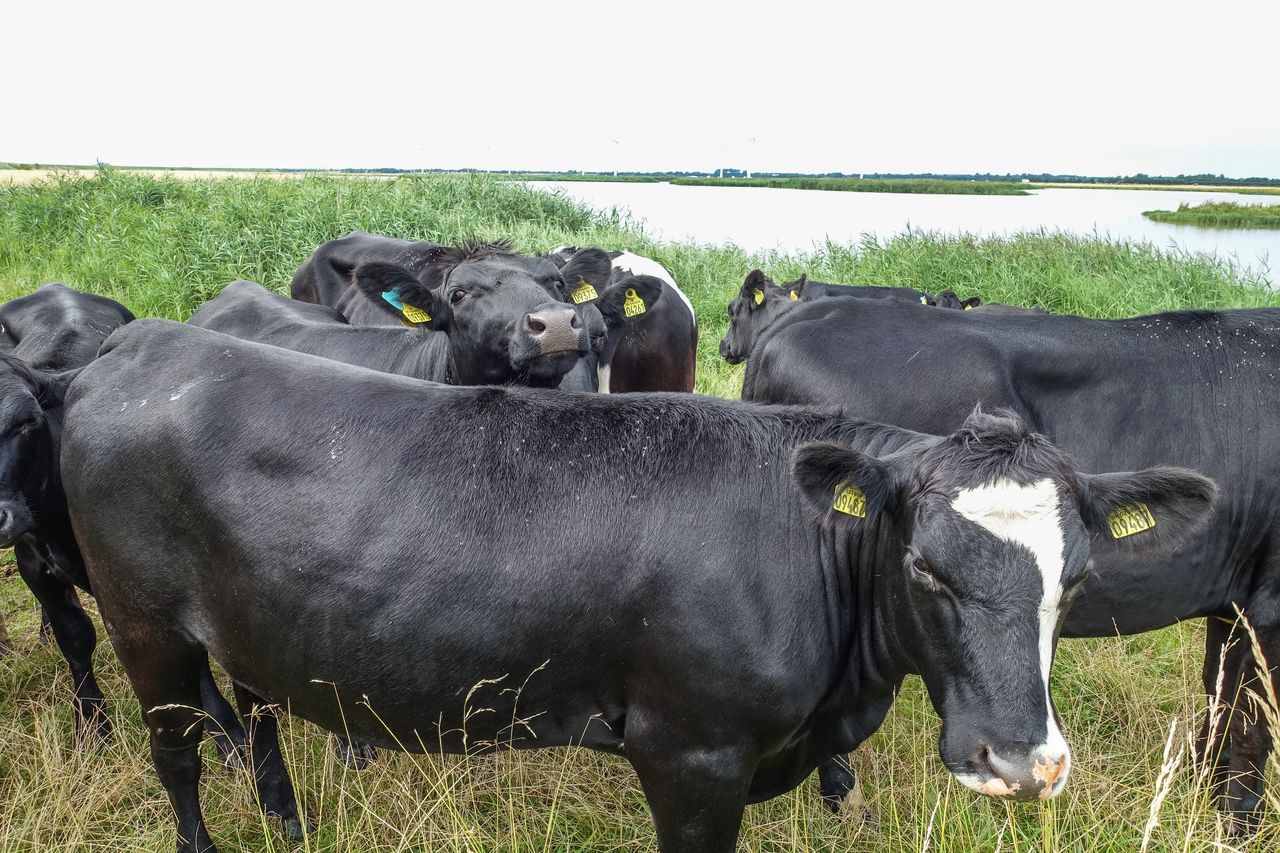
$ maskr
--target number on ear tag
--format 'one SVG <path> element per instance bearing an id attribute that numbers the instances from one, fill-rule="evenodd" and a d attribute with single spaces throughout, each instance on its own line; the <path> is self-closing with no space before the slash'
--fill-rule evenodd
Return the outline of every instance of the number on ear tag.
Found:
<path id="1" fill-rule="evenodd" d="M 760 305 L 764 302 L 764 293 L 761 289 L 757 289 L 753 291 L 753 297 L 755 304 Z"/>
<path id="2" fill-rule="evenodd" d="M 580 304 L 597 299 L 598 295 L 596 289 L 584 279 L 580 278 L 579 281 L 580 286 L 570 294 L 572 301 L 576 304 Z"/>
<path id="3" fill-rule="evenodd" d="M 835 496 L 832 508 L 836 511 L 859 518 L 866 518 L 866 496 L 856 485 L 849 483 L 842 483 L 835 489 Z"/>
<path id="4" fill-rule="evenodd" d="M 1142 503 L 1136 503 L 1119 507 L 1108 514 L 1108 523 L 1113 539 L 1121 539 L 1154 528 L 1156 522 L 1147 505 Z"/>
<path id="5" fill-rule="evenodd" d="M 623 306 L 624 310 L 624 315 L 629 318 L 645 313 L 647 308 L 643 300 L 638 295 L 634 289 L 628 288 L 625 292 L 625 297 Z"/>
<path id="6" fill-rule="evenodd" d="M 414 324 L 431 322 L 431 317 L 426 311 L 411 305 L 405 305 L 403 309 L 403 313 L 406 318 Z"/>
<path id="7" fill-rule="evenodd" d="M 799 297 L 797 291 L 789 291 L 789 299 L 793 301 L 798 301 Z"/>

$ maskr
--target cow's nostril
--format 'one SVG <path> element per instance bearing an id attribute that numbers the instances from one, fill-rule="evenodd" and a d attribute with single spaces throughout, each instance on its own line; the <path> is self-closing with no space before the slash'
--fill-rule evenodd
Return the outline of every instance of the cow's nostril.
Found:
<path id="1" fill-rule="evenodd" d="M 528 319 L 528 325 L 531 331 L 537 334 L 539 334 L 546 331 L 546 324 L 541 320 L 530 316 Z"/>

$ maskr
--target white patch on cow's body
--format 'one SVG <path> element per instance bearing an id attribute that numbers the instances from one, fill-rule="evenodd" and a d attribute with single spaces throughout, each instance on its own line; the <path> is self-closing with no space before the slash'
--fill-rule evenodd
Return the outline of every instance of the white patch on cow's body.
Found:
<path id="1" fill-rule="evenodd" d="M 1033 555 L 1042 578 L 1042 597 L 1039 609 L 1039 652 L 1046 707 L 1046 740 L 1033 751 L 1037 763 L 1061 764 L 1061 770 L 1054 775 L 1044 792 L 1051 795 L 1063 787 L 1070 767 L 1069 749 L 1054 717 L 1049 694 L 1049 680 L 1053 650 L 1053 635 L 1058 622 L 1061 599 L 1065 544 L 1060 515 L 1060 500 L 1056 484 L 1050 479 L 1046 478 L 1024 486 L 1009 480 L 1001 480 L 985 486 L 960 491 L 951 505 L 956 512 L 1000 538 L 1023 546 Z M 976 790 L 981 790 L 962 778 L 962 782 Z"/>
<path id="2" fill-rule="evenodd" d="M 610 393 L 610 387 L 611 365 L 607 364 L 603 364 L 597 366 L 598 390 L 599 393 Z"/>
<path id="3" fill-rule="evenodd" d="M 690 300 L 679 288 L 670 272 L 660 264 L 652 259 L 636 255 L 629 252 L 624 252 L 612 261 L 615 269 L 627 270 L 636 275 L 649 275 L 660 279 L 670 286 L 684 303 L 693 319 L 696 329 L 696 315 Z"/>

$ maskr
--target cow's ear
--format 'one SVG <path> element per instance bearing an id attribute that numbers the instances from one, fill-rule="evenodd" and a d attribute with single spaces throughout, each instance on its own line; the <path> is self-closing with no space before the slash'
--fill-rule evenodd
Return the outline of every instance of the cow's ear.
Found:
<path id="1" fill-rule="evenodd" d="M 598 304 L 608 326 L 614 328 L 651 310 L 663 294 L 663 282 L 654 276 L 644 275 L 633 275 L 605 288 L 600 297 Z"/>
<path id="2" fill-rule="evenodd" d="M 966 299 L 961 303 L 963 310 L 969 310 L 977 307 L 982 304 L 982 300 L 978 297 L 974 296 Z"/>
<path id="3" fill-rule="evenodd" d="M 600 294 L 610 284 L 612 277 L 612 260 L 607 253 L 598 248 L 578 249 L 561 270 L 565 285 L 565 298 L 576 304 L 584 304 L 598 299 Z"/>
<path id="4" fill-rule="evenodd" d="M 398 265 L 384 262 L 365 262 L 357 266 L 352 274 L 353 280 L 366 297 L 385 311 L 401 320 L 405 325 L 440 330 L 447 330 L 451 315 L 439 292 L 426 287 L 407 269 Z"/>
<path id="5" fill-rule="evenodd" d="M 802 273 L 798 280 L 787 287 L 790 300 L 797 301 L 803 299 L 808 283 L 807 273 Z"/>
<path id="6" fill-rule="evenodd" d="M 812 442 L 800 446 L 795 452 L 792 463 L 792 474 L 795 484 L 823 524 L 851 523 L 873 519 L 882 513 L 895 511 L 900 502 L 901 483 L 891 462 L 863 454 L 838 444 L 827 442 Z"/>
<path id="7" fill-rule="evenodd" d="M 1082 517 L 1086 526 L 1095 537 L 1110 544 L 1154 555 L 1168 554 L 1197 532 L 1211 516 L 1218 489 L 1214 481 L 1197 472 L 1182 468 L 1157 467 L 1134 472 L 1077 475 Z"/>
<path id="8" fill-rule="evenodd" d="M 747 275 L 739 295 L 752 309 L 763 304 L 766 294 L 767 288 L 774 286 L 772 281 L 759 269 L 754 269 Z"/>

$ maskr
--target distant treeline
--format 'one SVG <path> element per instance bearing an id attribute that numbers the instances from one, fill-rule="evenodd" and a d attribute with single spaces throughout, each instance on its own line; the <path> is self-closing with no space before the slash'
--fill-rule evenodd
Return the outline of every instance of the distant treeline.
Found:
<path id="1" fill-rule="evenodd" d="M 734 187 L 894 193 L 1005 195 L 1028 195 L 1025 185 L 1016 182 L 910 178 L 896 179 L 845 177 L 753 177 L 748 178 L 688 177 L 671 178 L 671 183 L 680 185 Z"/>
<path id="2" fill-rule="evenodd" d="M 429 168 L 409 169 L 385 167 L 325 169 L 241 167 L 181 167 L 132 165 L 117 168 L 166 170 L 229 171 L 321 172 L 339 174 L 383 174 L 387 175 L 420 174 L 479 173 L 530 180 L 587 180 L 640 182 L 665 181 L 680 178 L 755 179 L 786 178 L 816 178 L 895 180 L 918 180 L 1013 183 L 1113 184 L 1232 186 L 1280 187 L 1280 178 L 1253 177 L 1237 178 L 1207 173 L 1164 176 L 1141 173 L 1130 175 L 1101 176 L 1043 173 L 850 173 L 838 172 L 816 173 L 751 171 L 734 168 L 724 168 L 708 171 L 610 171 L 596 172 L 579 170 L 553 171 L 487 170 L 467 167 L 454 169 Z M 0 162 L 2 169 L 30 169 L 89 168 L 111 165 L 104 163 L 83 165 Z"/>

